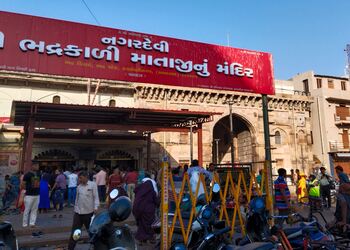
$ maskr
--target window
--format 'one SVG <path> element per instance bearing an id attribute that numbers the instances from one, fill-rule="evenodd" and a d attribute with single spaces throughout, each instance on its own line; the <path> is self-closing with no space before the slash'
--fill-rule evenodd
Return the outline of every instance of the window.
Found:
<path id="1" fill-rule="evenodd" d="M 59 104 L 60 102 L 60 96 L 56 95 L 55 97 L 54 95 L 52 102 L 56 104 Z"/>
<path id="2" fill-rule="evenodd" d="M 333 89 L 334 89 L 334 84 L 333 80 L 328 80 L 328 88 Z"/>
<path id="3" fill-rule="evenodd" d="M 304 79 L 306 80 L 303 80 L 304 90 L 305 93 L 309 93 L 310 91 L 309 90 L 309 86 L 308 79 Z"/>
<path id="4" fill-rule="evenodd" d="M 112 99 L 109 101 L 109 107 L 115 107 L 116 105 L 116 101 Z"/>
<path id="5" fill-rule="evenodd" d="M 346 88 L 346 82 L 345 81 L 341 81 L 341 90 L 344 90 L 345 92 Z"/>
<path id="6" fill-rule="evenodd" d="M 340 105 L 336 107 L 336 120 L 346 120 L 348 116 L 349 118 L 350 112 L 350 111 L 348 107 L 345 106 L 347 105 L 341 104 Z"/>
<path id="7" fill-rule="evenodd" d="M 317 78 L 317 88 L 322 88 L 322 79 L 321 78 Z"/>
<path id="8" fill-rule="evenodd" d="M 281 135 L 279 131 L 276 131 L 275 134 L 275 144 L 281 144 Z"/>

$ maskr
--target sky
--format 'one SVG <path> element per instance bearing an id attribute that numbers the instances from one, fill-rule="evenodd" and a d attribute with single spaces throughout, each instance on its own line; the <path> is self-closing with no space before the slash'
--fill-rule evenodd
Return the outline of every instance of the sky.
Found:
<path id="1" fill-rule="evenodd" d="M 344 49 L 350 42 L 350 0 L 222 0 L 135 0 L 131 1 L 111 0 L 0 0 L 0 10 L 91 24 L 139 32 L 207 43 L 267 52 L 272 53 L 274 66 L 274 78 L 279 79 L 288 79 L 299 73 L 312 70 L 317 74 L 337 76 L 344 76 L 347 59 Z M 84 1 L 93 14 L 91 15 Z"/>

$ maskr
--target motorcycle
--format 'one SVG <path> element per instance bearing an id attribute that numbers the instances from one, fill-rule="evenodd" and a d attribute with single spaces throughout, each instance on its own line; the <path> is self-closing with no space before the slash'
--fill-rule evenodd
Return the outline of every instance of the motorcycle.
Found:
<path id="1" fill-rule="evenodd" d="M 102 250 L 110 250 L 114 249 L 123 250 L 130 250 L 137 249 L 137 245 L 132 233 L 131 229 L 127 225 L 121 226 L 114 226 L 113 223 L 116 222 L 121 222 L 127 219 L 131 213 L 132 207 L 131 201 L 128 197 L 122 196 L 118 197 L 119 193 L 117 189 L 111 192 L 110 197 L 113 202 L 107 210 L 102 212 L 93 218 L 89 229 L 90 243 L 95 249 Z M 77 241 L 81 236 L 81 229 L 76 229 L 73 234 L 73 239 Z"/>
<path id="2" fill-rule="evenodd" d="M 197 200 L 196 207 L 199 210 L 196 217 L 192 223 L 191 228 L 190 234 L 186 245 L 181 242 L 173 242 L 173 243 L 170 249 L 196 249 L 200 250 L 209 249 L 223 249 L 231 242 L 228 242 L 226 235 L 231 229 L 230 227 L 226 227 L 224 221 L 217 220 L 219 211 L 218 207 L 220 204 L 220 198 L 219 194 L 220 188 L 219 184 L 215 183 L 213 186 L 212 200 L 207 204 L 205 204 L 205 197 L 199 196 Z"/>
<path id="3" fill-rule="evenodd" d="M 309 219 L 304 217 L 297 213 L 295 213 L 288 216 L 287 220 L 290 224 L 294 224 L 299 223 L 296 227 L 284 228 L 282 229 L 294 250 L 295 249 L 326 249 L 331 250 L 336 249 L 336 244 L 334 236 L 327 230 L 321 225 L 315 217 L 310 221 Z M 321 246 L 318 248 L 317 245 Z"/>

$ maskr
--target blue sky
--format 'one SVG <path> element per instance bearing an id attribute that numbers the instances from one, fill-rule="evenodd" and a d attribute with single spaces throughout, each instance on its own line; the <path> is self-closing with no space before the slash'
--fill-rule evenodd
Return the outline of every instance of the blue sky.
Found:
<path id="1" fill-rule="evenodd" d="M 263 51 L 273 53 L 275 79 L 287 79 L 298 73 L 313 70 L 318 74 L 326 75 L 343 76 L 347 59 L 344 51 L 346 44 L 350 42 L 350 0 L 228 0 L 203 0 L 199 1 L 181 0 L 168 1 L 164 0 L 135 0 L 131 1 L 111 0 L 84 0 L 88 5 L 102 26 L 129 30 L 221 45 L 227 45 L 229 40 L 230 46 L 240 48 Z M 90 24 L 97 24 L 85 6 L 82 0 L 0 0 L 0 10 L 47 17 Z"/>

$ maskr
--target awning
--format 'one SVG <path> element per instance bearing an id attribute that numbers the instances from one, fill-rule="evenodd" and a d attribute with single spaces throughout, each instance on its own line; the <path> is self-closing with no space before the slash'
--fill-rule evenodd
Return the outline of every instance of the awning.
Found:
<path id="1" fill-rule="evenodd" d="M 191 125 L 193 126 L 214 120 L 212 115 L 218 115 L 222 113 L 181 110 L 168 110 L 154 109 L 132 108 L 97 106 L 83 105 L 61 104 L 34 102 L 13 101 L 11 113 L 11 121 L 17 126 L 24 126 L 30 119 L 35 123 L 35 127 L 52 128 L 68 128 L 91 129 L 129 130 L 134 129 L 140 131 L 148 131 L 152 132 L 163 131 L 176 131 L 176 129 L 188 129 Z"/>
<path id="2" fill-rule="evenodd" d="M 350 152 L 348 153 L 338 153 L 334 154 L 337 155 L 335 156 L 341 158 L 350 157 Z"/>

